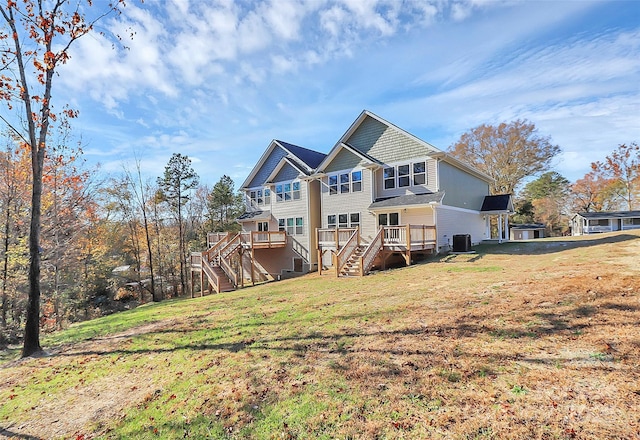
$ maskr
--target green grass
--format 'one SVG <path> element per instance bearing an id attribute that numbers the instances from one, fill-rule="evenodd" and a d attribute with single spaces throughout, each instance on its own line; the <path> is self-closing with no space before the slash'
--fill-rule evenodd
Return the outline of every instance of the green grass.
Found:
<path id="1" fill-rule="evenodd" d="M 387 271 L 360 279 L 343 279 L 314 275 L 201 298 L 166 301 L 72 326 L 42 339 L 51 356 L 10 362 L 0 369 L 0 427 L 24 436 L 67 438 L 83 435 L 107 439 L 207 438 L 216 439 L 455 438 L 565 438 L 567 432 L 579 433 L 576 438 L 633 438 L 634 383 L 639 379 L 634 361 L 640 353 L 636 341 L 640 284 L 637 276 L 621 275 L 617 268 L 629 263 L 613 254 L 627 243 L 625 258 L 637 248 L 638 239 L 621 242 L 555 247 L 543 253 L 548 242 L 484 246 L 475 258 L 436 258 L 415 266 Z M 601 270 L 597 297 L 589 291 L 594 288 L 593 262 L 610 261 L 610 271 Z M 604 352 L 603 341 L 615 341 L 615 362 L 596 362 L 614 358 Z M 587 249 L 591 261 L 572 263 L 574 255 L 583 258 Z"/>

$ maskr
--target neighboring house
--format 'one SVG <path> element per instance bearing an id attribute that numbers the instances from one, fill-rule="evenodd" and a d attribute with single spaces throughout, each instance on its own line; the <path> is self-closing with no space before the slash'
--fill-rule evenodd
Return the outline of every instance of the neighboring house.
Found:
<path id="1" fill-rule="evenodd" d="M 540 223 L 534 223 L 530 224 L 511 224 L 510 229 L 510 239 L 515 241 L 524 240 L 536 239 L 545 237 L 545 225 Z"/>
<path id="2" fill-rule="evenodd" d="M 571 220 L 571 225 L 572 235 L 581 235 L 635 229 L 640 228 L 640 211 L 614 211 L 610 212 L 584 212 L 575 214 Z"/>
<path id="3" fill-rule="evenodd" d="M 508 238 L 508 217 L 513 211 L 510 195 L 489 196 L 490 177 L 368 111 L 363 111 L 327 155 L 277 140 L 272 141 L 241 187 L 247 198 L 247 212 L 238 219 L 244 231 L 234 237 L 213 235 L 209 251 L 193 255 L 193 272 L 200 272 L 203 282 L 206 274 L 214 288 L 227 277 L 234 288 L 246 280 L 254 281 L 330 267 L 338 274 L 363 275 L 374 266 L 384 267 L 390 257 L 403 257 L 407 265 L 417 256 L 450 249 L 455 235 L 470 235 L 472 244 L 491 238 L 491 218 L 498 218 L 498 241 Z M 233 255 L 236 262 L 224 262 Z"/>

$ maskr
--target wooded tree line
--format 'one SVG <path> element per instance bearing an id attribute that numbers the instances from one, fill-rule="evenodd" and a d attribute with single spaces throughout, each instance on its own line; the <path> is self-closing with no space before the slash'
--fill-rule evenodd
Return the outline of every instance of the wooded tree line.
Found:
<path id="1" fill-rule="evenodd" d="M 491 194 L 513 194 L 516 213 L 510 220 L 516 223 L 543 223 L 549 235 L 562 235 L 568 233 L 570 216 L 577 212 L 629 210 L 639 209 L 640 187 L 640 146 L 635 142 L 621 144 L 602 160 L 591 163 L 591 171 L 573 183 L 552 169 L 553 161 L 561 152 L 560 146 L 552 144 L 550 137 L 540 135 L 534 124 L 524 119 L 511 122 L 504 122 L 496 126 L 483 124 L 466 132 L 449 149 L 451 154 L 461 160 L 471 164 L 495 180 L 491 188 Z"/>
<path id="2" fill-rule="evenodd" d="M 212 188 L 200 184 L 188 158 L 179 154 L 173 154 L 163 174 L 156 179 L 144 178 L 137 163 L 117 176 L 99 178 L 100 174 L 84 169 L 79 150 L 61 145 L 52 149 L 46 160 L 43 175 L 41 254 L 41 275 L 42 297 L 40 326 L 45 330 L 57 329 L 70 322 L 86 319 L 124 308 L 130 300 L 136 303 L 160 300 L 188 293 L 188 259 L 191 251 L 200 251 L 206 247 L 206 232 L 237 230 L 239 226 L 234 220 L 243 210 L 242 196 L 235 190 L 233 180 L 225 175 Z M 2 241 L 0 248 L 0 281 L 2 300 L 1 324 L 6 338 L 17 334 L 24 321 L 27 302 L 29 253 L 28 246 L 31 174 L 28 148 L 6 133 L 4 140 L 4 150 L 0 152 L 0 226 Z"/>

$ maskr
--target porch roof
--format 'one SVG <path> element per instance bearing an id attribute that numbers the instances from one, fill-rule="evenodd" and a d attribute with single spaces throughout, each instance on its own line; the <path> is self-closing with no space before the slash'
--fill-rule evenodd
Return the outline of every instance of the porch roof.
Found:
<path id="1" fill-rule="evenodd" d="M 514 212 L 511 196 L 510 194 L 502 194 L 500 195 L 495 195 L 485 196 L 483 202 L 481 209 L 481 212 L 486 213 L 510 213 Z"/>
<path id="2" fill-rule="evenodd" d="M 633 211 L 625 211 L 591 212 L 585 212 L 577 213 L 576 216 L 580 216 L 586 219 L 613 219 L 636 218 L 640 218 L 640 211 L 637 210 Z"/>
<path id="3" fill-rule="evenodd" d="M 424 205 L 436 203 L 441 203 L 444 196 L 444 191 L 438 191 L 440 192 L 421 194 L 413 194 L 387 198 L 380 198 L 376 200 L 369 206 L 369 210 L 404 207 L 415 207 L 420 205 Z"/>
<path id="4" fill-rule="evenodd" d="M 240 216 L 236 219 L 239 222 L 254 221 L 267 220 L 271 218 L 271 212 L 268 210 L 251 211 L 246 212 Z"/>

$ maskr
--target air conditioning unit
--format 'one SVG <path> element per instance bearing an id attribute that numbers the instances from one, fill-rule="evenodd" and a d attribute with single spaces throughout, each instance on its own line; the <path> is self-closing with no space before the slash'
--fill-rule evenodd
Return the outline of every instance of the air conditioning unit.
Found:
<path id="1" fill-rule="evenodd" d="M 453 235 L 453 243 L 452 252 L 471 252 L 471 238 L 470 234 L 460 234 L 458 235 Z"/>

